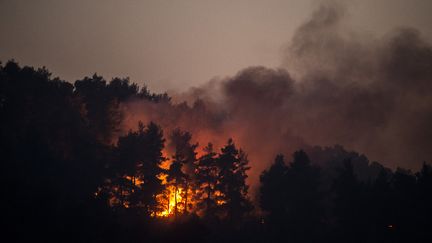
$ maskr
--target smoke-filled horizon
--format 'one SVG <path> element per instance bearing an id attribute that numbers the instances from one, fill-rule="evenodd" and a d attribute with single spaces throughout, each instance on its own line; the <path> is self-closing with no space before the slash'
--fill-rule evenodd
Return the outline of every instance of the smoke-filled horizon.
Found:
<path id="1" fill-rule="evenodd" d="M 372 161 L 377 161 L 391 168 L 402 167 L 417 169 L 423 161 L 430 161 L 432 157 L 432 97 L 428 94 L 432 87 L 432 45 L 424 39 L 419 31 L 413 28 L 402 28 L 392 31 L 378 39 L 350 28 L 344 24 L 345 9 L 341 5 L 325 4 L 319 7 L 306 22 L 297 29 L 289 45 L 284 48 L 284 60 L 279 69 L 275 69 L 259 66 L 245 68 L 232 77 L 214 79 L 199 87 L 192 88 L 186 93 L 171 94 L 176 102 L 188 101 L 190 105 L 173 106 L 140 101 L 130 101 L 122 105 L 127 116 L 123 126 L 125 131 L 135 127 L 139 120 L 157 122 L 168 132 L 177 127 L 192 132 L 194 139 L 203 146 L 212 141 L 219 148 L 230 137 L 249 154 L 252 168 L 249 174 L 253 185 L 258 179 L 259 173 L 269 166 L 276 154 L 282 153 L 289 157 L 293 151 L 306 146 L 331 146 L 338 144 L 366 155 Z"/>

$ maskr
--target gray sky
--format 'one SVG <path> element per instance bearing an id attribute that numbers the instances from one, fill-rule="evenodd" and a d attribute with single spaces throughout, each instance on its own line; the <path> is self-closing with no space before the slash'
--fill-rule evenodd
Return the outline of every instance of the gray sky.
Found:
<path id="1" fill-rule="evenodd" d="M 201 84 L 216 76 L 232 75 L 242 68 L 252 65 L 280 66 L 283 46 L 288 43 L 295 30 L 310 14 L 319 1 L 313 0 L 248 0 L 219 0 L 215 1 L 199 0 L 157 0 L 153 1 L 73 0 L 0 0 L 0 60 L 4 62 L 12 58 L 24 65 L 45 66 L 55 75 L 72 82 L 78 79 L 96 72 L 108 79 L 114 76 L 129 76 L 131 80 L 140 84 L 146 83 L 153 91 L 163 91 L 169 89 L 185 89 L 191 86 Z M 345 1 L 352 27 L 378 37 L 399 26 L 411 26 L 419 29 L 427 39 L 432 39 L 432 0 L 351 0 Z"/>

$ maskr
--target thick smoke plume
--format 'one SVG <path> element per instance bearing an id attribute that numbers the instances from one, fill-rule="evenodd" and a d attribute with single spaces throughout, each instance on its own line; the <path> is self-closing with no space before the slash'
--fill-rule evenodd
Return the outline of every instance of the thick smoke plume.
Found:
<path id="1" fill-rule="evenodd" d="M 163 103 L 148 103 L 140 101 L 133 101 L 123 104 L 126 114 L 125 129 L 133 128 L 140 119 L 145 122 L 154 121 L 162 125 L 166 133 L 177 127 L 190 131 L 202 147 L 209 141 L 220 147 L 230 137 L 249 154 L 251 162 L 250 182 L 256 182 L 261 171 L 267 167 L 277 153 L 283 153 L 289 156 L 294 150 L 310 145 L 331 146 L 338 143 L 350 150 L 355 150 L 392 168 L 399 166 L 417 169 L 424 160 L 429 161 L 432 157 L 432 56 L 432 45 L 424 40 L 418 30 L 406 28 L 396 30 L 380 38 L 375 38 L 350 30 L 344 26 L 344 8 L 336 6 L 322 5 L 297 31 L 284 53 L 284 60 L 281 68 L 276 70 L 263 67 L 250 67 L 242 70 L 233 77 L 211 81 L 201 87 L 195 88 L 184 94 L 175 94 L 176 99 L 190 102 L 174 105 Z"/>

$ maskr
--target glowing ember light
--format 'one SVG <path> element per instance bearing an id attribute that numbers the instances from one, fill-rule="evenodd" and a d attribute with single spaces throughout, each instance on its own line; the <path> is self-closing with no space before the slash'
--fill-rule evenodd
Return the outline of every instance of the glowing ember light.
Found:
<path id="1" fill-rule="evenodd" d="M 140 178 L 128 176 L 125 176 L 124 178 L 132 182 L 134 182 L 132 183 L 136 186 L 138 186 L 144 183 Z"/>
<path id="2" fill-rule="evenodd" d="M 221 199 L 217 199 L 216 202 L 217 205 L 222 205 L 226 203 L 226 201 Z M 223 193 L 219 192 L 221 191 L 216 191 L 214 194 L 215 196 L 220 198 L 221 197 L 223 196 Z"/>

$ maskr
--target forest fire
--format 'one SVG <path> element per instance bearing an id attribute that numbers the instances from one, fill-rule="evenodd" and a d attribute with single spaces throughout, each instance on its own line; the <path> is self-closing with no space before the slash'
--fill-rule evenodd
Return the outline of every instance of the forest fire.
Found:
<path id="1" fill-rule="evenodd" d="M 173 216 L 175 215 L 176 207 L 177 209 L 177 213 L 182 214 L 185 210 L 183 199 L 184 192 L 182 188 L 178 188 L 177 191 L 174 186 L 168 186 L 165 194 L 162 194 L 158 195 L 158 202 L 163 210 L 163 211 L 156 212 L 156 216 L 161 217 L 168 217 Z"/>
<path id="2" fill-rule="evenodd" d="M 165 190 L 161 194 L 157 195 L 157 201 L 159 210 L 152 214 L 153 216 L 162 217 L 168 217 L 173 216 L 177 213 L 183 213 L 185 210 L 183 199 L 184 201 L 184 189 L 181 187 L 176 187 L 169 184 L 168 179 L 168 174 L 166 173 L 169 169 L 172 162 L 170 158 L 169 154 L 166 149 L 162 150 L 162 154 L 165 159 L 160 166 L 165 172 L 161 174 L 157 177 L 163 182 L 161 184 L 165 186 Z"/>
<path id="3" fill-rule="evenodd" d="M 151 217 L 169 217 L 174 216 L 177 214 L 182 214 L 186 211 L 185 207 L 186 203 L 185 191 L 183 187 L 176 187 L 170 184 L 167 180 L 168 175 L 165 173 L 161 173 L 158 177 L 162 182 L 164 189 L 162 193 L 156 195 L 156 200 L 157 204 L 156 209 L 151 212 Z M 131 208 L 131 196 L 137 189 L 126 189 L 117 185 L 113 186 L 108 186 L 108 190 L 110 195 L 109 201 L 109 205 L 112 207 L 118 206 L 126 208 Z M 148 186 L 144 184 L 144 181 L 139 178 L 128 176 L 124 176 L 123 179 L 128 182 L 134 187 L 138 188 Z M 101 195 L 102 188 L 98 188 L 98 189 L 94 194 L 95 198 Z M 188 199 L 191 200 L 194 196 L 190 189 Z M 193 207 L 191 202 L 189 201 L 190 208 Z M 107 182 L 110 184 L 112 182 Z"/>
<path id="4" fill-rule="evenodd" d="M 157 202 L 159 206 L 159 210 L 155 213 L 151 214 L 154 216 L 161 217 L 168 217 L 173 216 L 177 213 L 183 213 L 185 210 L 183 199 L 184 201 L 184 192 L 183 188 L 177 188 L 173 185 L 169 185 L 167 181 L 167 174 L 163 174 L 159 177 L 162 179 L 162 184 L 166 186 L 165 191 L 161 194 L 157 195 Z"/>
<path id="5" fill-rule="evenodd" d="M 193 243 L 254 242 L 432 242 L 432 94 L 432 22 L 430 12 L 432 1 L 358 1 L 354 0 L 184 1 L 73 1 L 0 1 L 0 23 L 3 34 L 0 39 L 0 183 L 3 197 L 1 210 L 2 238 L 12 242 L 188 242 Z M 304 23 L 299 19 L 310 5 L 318 7 Z M 38 66 L 22 66 L 13 60 L 32 63 Z M 292 36 L 288 43 L 281 38 Z M 41 65 L 52 65 L 52 71 Z"/>
<path id="6" fill-rule="evenodd" d="M 211 211 L 220 216 L 224 217 L 229 214 L 221 209 L 227 202 L 227 194 L 235 185 L 225 179 L 238 177 L 241 183 L 237 186 L 243 188 L 237 196 L 246 201 L 247 187 L 244 180 L 247 177 L 245 173 L 247 169 L 247 158 L 243 151 L 237 149 L 231 139 L 221 150 L 220 154 L 213 151 L 213 145 L 208 144 L 197 157 L 197 144 L 190 144 L 191 137 L 189 133 L 178 130 L 173 132 L 174 139 L 177 143 L 171 157 L 167 148 L 160 149 L 160 156 L 154 157 L 156 161 L 160 159 L 160 163 L 155 163 L 153 169 L 139 161 L 132 163 L 130 169 L 125 170 L 126 174 L 106 180 L 105 186 L 100 188 L 94 193 L 95 197 L 100 197 L 104 192 L 108 197 L 108 204 L 114 208 L 136 209 L 143 210 L 149 216 L 163 218 L 174 217 L 191 214 L 202 216 Z M 127 137 L 144 136 L 152 129 L 159 129 L 149 124 L 146 129 L 142 124 L 137 132 L 130 132 Z M 120 137 L 118 147 L 128 151 L 130 146 L 135 146 L 127 139 Z M 143 168 L 154 171 L 154 175 L 144 172 Z"/>

